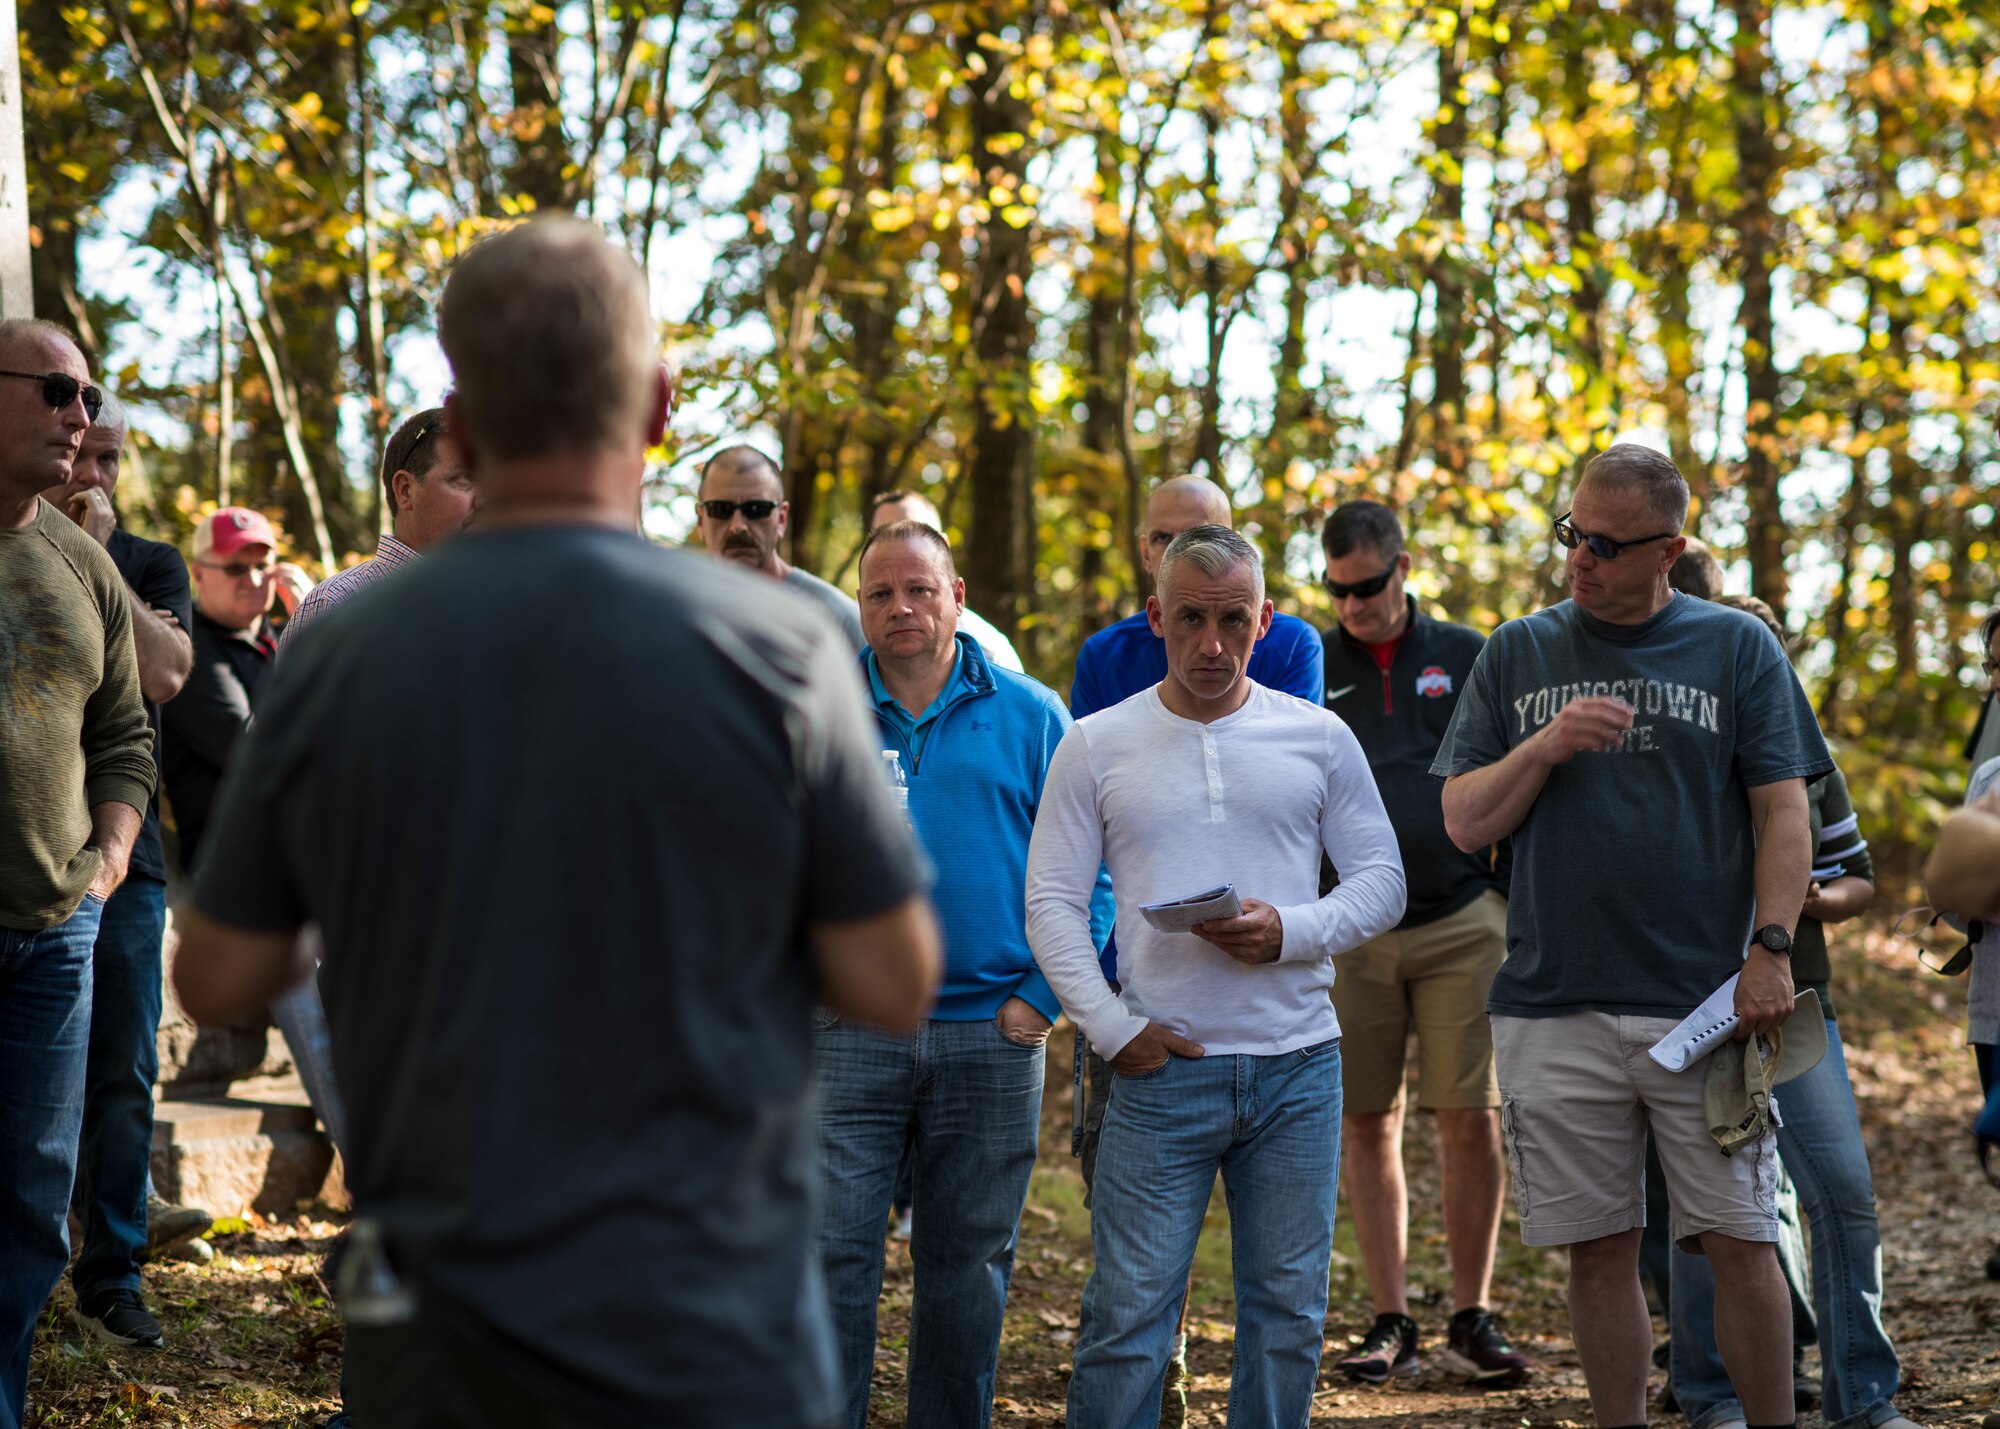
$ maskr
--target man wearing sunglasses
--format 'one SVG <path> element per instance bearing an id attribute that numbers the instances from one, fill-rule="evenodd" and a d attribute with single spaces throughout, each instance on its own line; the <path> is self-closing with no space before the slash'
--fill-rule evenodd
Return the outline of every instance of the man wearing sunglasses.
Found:
<path id="1" fill-rule="evenodd" d="M 40 494 L 70 481 L 81 442 L 102 402 L 76 339 L 54 324 L 14 319 L 0 327 L 0 509 L 0 810 L 0 1054 L 0 1330 L 0 1425 L 22 1424 L 33 1328 L 70 1252 L 67 1222 L 85 1102 L 94 951 L 107 901 L 121 884 L 156 781 L 125 583 L 106 550 Z"/>
<path id="2" fill-rule="evenodd" d="M 278 644 L 267 615 L 276 600 L 288 614 L 297 607 L 308 584 L 300 571 L 277 563 L 278 535 L 263 514 L 245 507 L 220 509 L 195 528 L 191 567 L 195 598 L 193 631 L 194 666 L 180 694 L 163 708 L 163 783 L 174 814 L 180 863 L 186 872 L 194 869 L 215 796 L 231 752 L 251 719 L 253 693 L 269 667 Z"/>
<path id="3" fill-rule="evenodd" d="M 1442 1152 L 1444 1225 L 1450 1254 L 1454 1304 L 1442 1360 L 1449 1371 L 1489 1388 L 1521 1383 L 1535 1367 L 1500 1334 L 1487 1308 L 1504 1190 L 1499 1102 L 1485 1002 L 1506 948 L 1507 845 L 1460 851 L 1445 830 L 1438 783 L 1428 771 L 1484 640 L 1477 631 L 1428 617 L 1404 587 L 1412 563 L 1397 515 L 1382 503 L 1360 499 L 1334 509 L 1321 532 L 1337 624 L 1325 632 L 1326 707 L 1344 720 L 1360 742 L 1397 834 L 1408 891 L 1408 908 L 1397 927 L 1342 958 L 1331 995 L 1343 1032 L 1343 1115 L 1347 1192 L 1377 1317 L 1360 1344 L 1335 1364 L 1349 1378 L 1374 1383 L 1418 1372 L 1418 1325 L 1410 1314 L 1405 1280 L 1408 1198 L 1402 1163 L 1405 1067 L 1409 1036 L 1418 1040 L 1416 1103 L 1434 1116 Z"/>
<path id="4" fill-rule="evenodd" d="M 831 584 L 787 562 L 776 550 L 786 530 L 789 510 L 778 469 L 769 457 L 751 446 L 737 445 L 719 451 L 703 466 L 698 493 L 698 528 L 711 555 L 784 582 L 787 588 L 816 600 L 839 624 L 857 653 L 866 646 L 856 601 Z"/>
<path id="5" fill-rule="evenodd" d="M 1704 1067 L 1669 1073 L 1645 1053 L 1732 975 L 1740 1038 L 1772 1030 L 1793 1011 L 1788 951 L 1811 878 L 1811 836 L 1805 785 L 1833 768 L 1814 715 L 1778 641 L 1754 619 L 1672 591 L 1667 575 L 1682 549 L 1689 490 L 1667 456 L 1623 443 L 1592 459 L 1555 534 L 1566 551 L 1571 600 L 1499 627 L 1479 655 L 1437 757 L 1447 831 L 1467 852 L 1513 837 L 1507 954 L 1487 1001 L 1524 1242 L 1569 1247 L 1571 1323 L 1599 1427 L 1643 1425 L 1651 1328 L 1638 1274 L 1645 1146 L 1650 1135 L 1667 1178 L 1676 1243 L 1709 1259 L 1716 1286 L 1716 1340 L 1750 1427 L 1793 1425 L 1792 1320 L 1777 1256 L 1776 1149 L 1772 1131 L 1722 1157 L 1706 1129 Z"/>

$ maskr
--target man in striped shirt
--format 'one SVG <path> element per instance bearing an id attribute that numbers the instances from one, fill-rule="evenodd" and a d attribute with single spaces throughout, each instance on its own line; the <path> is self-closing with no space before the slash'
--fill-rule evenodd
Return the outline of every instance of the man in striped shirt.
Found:
<path id="1" fill-rule="evenodd" d="M 326 611 L 466 527 L 476 506 L 473 480 L 446 435 L 444 409 L 432 407 L 407 418 L 391 437 L 385 449 L 381 473 L 384 500 L 392 515 L 392 533 L 381 534 L 374 558 L 331 576 L 308 593 L 281 633 L 278 646 L 281 654 L 301 630 Z"/>

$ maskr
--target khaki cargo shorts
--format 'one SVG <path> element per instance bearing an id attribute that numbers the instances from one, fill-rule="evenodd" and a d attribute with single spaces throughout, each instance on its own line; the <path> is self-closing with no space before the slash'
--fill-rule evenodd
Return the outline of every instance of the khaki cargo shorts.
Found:
<path id="1" fill-rule="evenodd" d="M 1590 1240 L 1645 1226 L 1644 1164 L 1647 1133 L 1653 1136 L 1671 1197 L 1673 1238 L 1681 1248 L 1700 1255 L 1699 1234 L 1714 1231 L 1748 1242 L 1778 1241 L 1777 1185 L 1779 1161 L 1774 1130 L 1725 1158 L 1707 1131 L 1703 1099 L 1706 1060 L 1680 1073 L 1669 1072 L 1646 1054 L 1649 1048 L 1677 1025 L 1677 1019 L 1581 1012 L 1548 1018 L 1491 1017 L 1514 1196 L 1525 1245 L 1554 1246 Z"/>
<path id="2" fill-rule="evenodd" d="M 1413 1029 L 1417 1037 L 1416 1106 L 1427 1110 L 1499 1107 L 1486 998 L 1506 951 L 1507 902 L 1490 889 L 1465 907 L 1415 929 L 1385 933 L 1337 959 L 1332 998 L 1343 1036 L 1343 1112 L 1348 1115 L 1388 1112 L 1402 1105 L 1408 1038 Z"/>

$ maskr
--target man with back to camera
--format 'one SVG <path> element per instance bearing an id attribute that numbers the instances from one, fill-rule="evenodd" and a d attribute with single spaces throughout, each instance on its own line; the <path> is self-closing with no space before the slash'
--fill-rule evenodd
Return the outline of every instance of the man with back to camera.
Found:
<path id="1" fill-rule="evenodd" d="M 155 784 L 151 747 L 131 629 L 131 597 L 107 551 L 39 493 L 69 482 L 84 433 L 100 410 L 101 397 L 76 338 L 56 324 L 15 318 L 0 323 L 0 804 L 9 814 L 0 824 L 0 1199 L 0 1429 L 20 1429 L 35 1325 L 69 1258 L 68 1212 L 75 1176 L 87 1077 L 94 952 L 106 903 L 121 884 Z"/>
<path id="2" fill-rule="evenodd" d="M 449 275 L 440 330 L 455 381 L 448 422 L 483 501 L 476 529 L 326 615 L 277 668 L 222 795 L 176 980 L 190 1014 L 213 1019 L 257 1007 L 304 974 L 295 933 L 310 918 L 325 928 L 323 983 L 354 1146 L 351 1185 L 385 1284 L 348 1286 L 350 1404 L 363 1429 L 445 1426 L 834 1425 L 840 1408 L 826 1303 L 811 1247 L 813 1141 L 809 1091 L 812 1005 L 893 1029 L 913 1026 L 936 987 L 937 937 L 917 854 L 885 785 L 851 663 L 831 621 L 764 582 L 647 543 L 634 528 L 647 451 L 664 433 L 668 400 L 641 270 L 593 225 L 550 216 L 483 241 Z"/>
<path id="3" fill-rule="evenodd" d="M 897 754 L 907 778 L 909 817 L 935 870 L 933 893 L 944 929 L 945 973 L 937 1004 L 913 1033 L 891 1034 L 827 1017 L 815 1038 L 823 1186 L 820 1244 L 846 1381 L 848 1429 L 867 1426 L 884 1252 L 882 1229 L 900 1171 L 909 1164 L 915 1209 L 908 1401 L 910 1429 L 977 1429 L 991 1418 L 1001 1332 L 1017 1237 L 1036 1156 L 1048 1033 L 1061 1008 L 1027 945 L 1023 896 L 1027 851 L 1048 763 L 1071 720 L 1056 695 L 1030 678 L 994 668 L 973 638 L 957 629 L 964 593 L 947 539 L 929 524 L 907 521 L 876 528 L 860 552 L 860 609 L 869 645 L 861 661 L 882 747 Z M 1096 942 L 1108 932 L 1112 904 L 1105 881 L 1091 906 Z"/>
<path id="4" fill-rule="evenodd" d="M 1248 657 L 1272 619 L 1257 550 L 1229 529 L 1207 524 L 1182 533 L 1163 553 L 1147 615 L 1168 650 L 1168 675 L 1157 687 L 1080 721 L 1057 748 L 1028 854 L 1028 936 L 1049 983 L 1116 1075 L 1101 1131 L 1092 1204 L 1094 1267 L 1085 1294 L 1067 1408 L 1074 1429 L 1137 1429 L 1157 1423 L 1196 1242 L 1218 1172 L 1231 1205 L 1237 1322 L 1230 1400 L 1231 1423 L 1294 1426 L 1310 1417 L 1321 1353 L 1338 1175 L 1341 1090 L 1338 1019 L 1326 995 L 1336 956 L 1393 927 L 1404 911 L 1404 882 L 1393 831 L 1354 735 L 1320 704 L 1271 691 L 1247 678 Z M 1090 902 L 1102 865 L 1119 894 L 1122 988 L 1111 991 L 1091 939 Z M 1141 908 L 1230 884 L 1241 913 L 1199 920 L 1184 932 L 1155 926 Z M 1342 879 L 1330 893 L 1319 894 L 1321 858 L 1330 856 Z"/>
<path id="5" fill-rule="evenodd" d="M 815 600 L 838 622 L 857 654 L 865 645 L 856 602 L 829 583 L 787 562 L 776 550 L 787 529 L 789 509 L 778 468 L 772 460 L 754 447 L 739 444 L 714 453 L 702 467 L 697 503 L 699 532 L 711 555 L 782 582 L 786 588 Z"/>
<path id="6" fill-rule="evenodd" d="M 1412 562 L 1397 515 L 1379 502 L 1357 499 L 1333 510 L 1322 531 L 1326 578 L 1339 622 L 1325 633 L 1327 707 L 1340 715 L 1360 740 L 1396 831 L 1408 889 L 1408 907 L 1398 927 L 1344 957 L 1331 993 L 1343 1033 L 1343 1134 L 1347 1193 L 1377 1318 L 1359 1345 L 1335 1364 L 1349 1378 L 1374 1383 L 1418 1372 L 1418 1326 L 1410 1314 L 1405 1281 L 1409 1197 L 1402 1167 L 1403 1096 L 1408 1038 L 1414 1032 L 1418 1046 L 1416 1105 L 1434 1114 L 1442 1156 L 1442 1210 L 1451 1267 L 1453 1308 L 1442 1359 L 1450 1371 L 1490 1388 L 1522 1383 L 1535 1367 L 1500 1335 L 1487 1307 L 1504 1191 L 1499 1101 L 1485 1003 L 1506 947 L 1506 848 L 1459 851 L 1445 830 L 1438 784 L 1428 770 L 1484 639 L 1473 629 L 1430 618 L 1404 588 Z"/>
<path id="7" fill-rule="evenodd" d="M 1787 953 L 1810 878 L 1810 840 L 1805 785 L 1832 767 L 1814 717 L 1777 641 L 1753 620 L 1671 590 L 1667 574 L 1682 550 L 1689 491 L 1670 459 L 1652 450 L 1621 443 L 1591 460 L 1555 533 L 1567 553 L 1571 600 L 1499 627 L 1482 650 L 1437 758 L 1447 830 L 1465 851 L 1514 838 L 1507 955 L 1488 1002 L 1524 1242 L 1570 1248 L 1570 1320 L 1599 1426 L 1643 1425 L 1651 1326 L 1638 1278 L 1644 1148 L 1651 1133 L 1668 1179 L 1677 1243 L 1708 1255 L 1718 1289 L 1716 1338 L 1750 1426 L 1792 1425 L 1791 1316 L 1775 1252 L 1777 1155 L 1771 1129 L 1723 1158 L 1706 1130 L 1702 1064 L 1668 1073 L 1646 1051 L 1734 973 L 1741 1036 L 1778 1027 L 1794 1005 Z"/>
<path id="8" fill-rule="evenodd" d="M 166 874 L 155 793 L 133 846 L 128 876 L 105 904 L 94 950 L 89 1062 L 73 1204 L 84 1238 L 70 1273 L 77 1295 L 76 1317 L 87 1331 L 110 1342 L 147 1349 L 163 1342 L 162 1328 L 141 1297 L 140 1266 L 158 1250 L 206 1231 L 214 1218 L 203 1209 L 171 1204 L 152 1194 L 150 1177 L 158 1030 L 163 1001 L 161 957 L 166 925 Z M 43 495 L 105 549 L 125 583 L 141 689 L 158 762 L 161 705 L 177 696 L 192 667 L 192 611 L 186 565 L 175 547 L 122 530 L 113 504 L 129 422 L 123 404 L 106 391 L 95 421 L 84 433 L 68 481 Z"/>

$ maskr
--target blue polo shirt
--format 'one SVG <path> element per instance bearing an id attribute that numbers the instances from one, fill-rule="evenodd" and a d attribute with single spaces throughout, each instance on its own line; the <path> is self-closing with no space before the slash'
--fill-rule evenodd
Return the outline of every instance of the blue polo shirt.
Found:
<path id="1" fill-rule="evenodd" d="M 906 779 L 912 775 L 914 765 L 921 760 L 925 742 L 941 714 L 953 701 L 972 690 L 966 676 L 967 657 L 962 641 L 952 674 L 939 694 L 920 714 L 913 717 L 885 688 L 872 648 L 864 658 L 864 665 L 878 717 L 901 735 L 908 746 L 911 757 L 904 770 Z"/>

